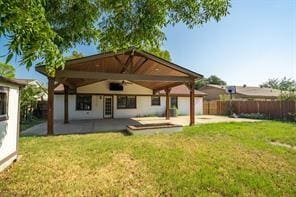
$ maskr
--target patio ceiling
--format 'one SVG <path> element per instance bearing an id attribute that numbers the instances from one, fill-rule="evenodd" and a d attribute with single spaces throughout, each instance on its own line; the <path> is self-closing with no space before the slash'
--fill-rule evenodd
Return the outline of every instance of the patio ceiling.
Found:
<path id="1" fill-rule="evenodd" d="M 71 88 L 75 88 L 101 81 L 108 80 L 128 80 L 135 83 L 154 90 L 161 90 L 167 88 L 194 81 L 194 80 L 202 78 L 202 75 L 194 72 L 175 64 L 155 56 L 147 52 L 132 48 L 130 49 L 118 52 L 108 52 L 67 61 L 64 70 L 60 70 L 56 71 L 55 81 L 66 85 Z M 42 74 L 47 75 L 44 66 L 39 66 L 35 69 Z"/>

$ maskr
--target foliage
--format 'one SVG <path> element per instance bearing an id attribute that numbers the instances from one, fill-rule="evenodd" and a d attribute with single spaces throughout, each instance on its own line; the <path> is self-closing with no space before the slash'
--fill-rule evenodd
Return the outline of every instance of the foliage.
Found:
<path id="1" fill-rule="evenodd" d="M 203 196 L 247 196 L 251 195 L 260 196 L 294 196 L 296 190 L 295 185 L 296 171 L 295 150 L 290 148 L 271 145 L 271 141 L 279 142 L 296 146 L 296 124 L 266 121 L 253 123 L 230 123 L 200 124 L 194 127 L 185 127 L 183 132 L 175 134 L 164 134 L 144 136 L 125 136 L 121 133 L 116 132 L 80 135 L 66 135 L 42 137 L 20 137 L 20 154 L 24 157 L 14 165 L 0 174 L 0 193 L 12 196 L 45 196 L 49 194 L 57 196 L 112 196 L 194 196 L 198 195 Z"/>
<path id="2" fill-rule="evenodd" d="M 214 75 L 209 76 L 211 77 L 201 79 L 197 81 L 196 80 L 195 87 L 197 89 L 199 89 L 204 86 L 208 84 L 222 85 L 226 85 L 226 82 L 221 79 L 218 77 Z"/>
<path id="3" fill-rule="evenodd" d="M 77 59 L 78 58 L 84 57 L 83 53 L 79 52 L 74 50 L 72 53 L 72 55 L 64 57 L 65 60 Z"/>
<path id="4" fill-rule="evenodd" d="M 251 113 L 245 114 L 247 113 L 243 113 L 239 114 L 240 119 L 241 118 L 256 119 L 262 119 L 260 120 L 268 119 L 268 118 L 265 114 L 255 113 Z"/>
<path id="5" fill-rule="evenodd" d="M 230 95 L 225 93 L 226 94 L 223 94 L 219 95 L 219 100 L 222 101 L 230 101 Z M 235 99 L 235 95 L 232 95 L 232 99 L 234 100 Z"/>
<path id="6" fill-rule="evenodd" d="M 56 68 L 63 68 L 64 64 L 63 53 L 77 44 L 88 44 L 98 42 L 100 51 L 116 50 L 133 46 L 140 48 L 144 46 L 150 48 L 159 47 L 165 39 L 164 28 L 169 25 L 174 25 L 178 23 L 184 23 L 187 27 L 191 28 L 202 25 L 212 19 L 218 21 L 223 17 L 227 15 L 230 4 L 230 0 L 196 0 L 192 1 L 184 0 L 86 0 L 50 0 L 46 1 L 42 0 L 0 0 L 0 36 L 8 38 L 8 48 L 7 61 L 11 59 L 14 54 L 21 56 L 20 64 L 25 64 L 29 69 L 34 61 L 45 65 L 48 72 L 53 76 Z"/>
<path id="7" fill-rule="evenodd" d="M 290 78 L 289 78 L 283 77 L 285 78 L 279 79 L 276 78 L 270 79 L 266 82 L 265 82 L 260 85 L 261 87 L 277 89 L 284 91 L 296 91 L 296 81 Z"/>
<path id="8" fill-rule="evenodd" d="M 39 96 L 43 93 L 44 93 L 44 89 L 38 86 L 34 85 L 28 84 L 21 91 L 21 101 L 20 105 L 21 115 L 21 119 L 22 121 L 26 120 L 30 120 L 33 119 L 33 111 L 36 107 Z"/>
<path id="9" fill-rule="evenodd" d="M 282 91 L 282 92 L 279 98 L 281 100 L 296 100 L 296 80 L 292 80 L 294 79 L 283 77 L 285 78 L 279 79 L 276 78 L 270 79 L 266 82 L 265 82 L 260 85 L 261 87 L 277 89 Z"/>
<path id="10" fill-rule="evenodd" d="M 296 112 L 292 113 L 293 112 L 289 113 L 290 118 L 291 120 L 296 122 Z"/>
<path id="11" fill-rule="evenodd" d="M 0 62 L 0 76 L 8 78 L 14 78 L 15 76 L 15 69 L 12 65 Z"/>
<path id="12" fill-rule="evenodd" d="M 296 91 L 282 91 L 280 96 L 279 99 L 285 101 L 296 101 Z"/>
<path id="13" fill-rule="evenodd" d="M 163 50 L 159 48 L 145 48 L 143 49 L 151 53 L 156 56 L 166 60 L 169 61 L 171 61 L 171 56 L 168 50 Z"/>

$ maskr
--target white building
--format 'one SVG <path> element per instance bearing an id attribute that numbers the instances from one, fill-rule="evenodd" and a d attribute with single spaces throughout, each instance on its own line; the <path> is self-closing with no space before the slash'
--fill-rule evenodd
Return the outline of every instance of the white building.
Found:
<path id="1" fill-rule="evenodd" d="M 18 153 L 18 148 L 19 126 L 19 102 L 20 86 L 24 85 L 14 80 L 0 77 L 0 171 L 1 171 L 10 165 L 14 161 L 16 160 Z"/>
<path id="2" fill-rule="evenodd" d="M 144 87 L 131 82 L 123 82 L 123 90 L 114 91 L 110 90 L 110 84 L 117 84 L 121 85 L 122 81 L 113 81 L 107 80 L 104 81 L 84 86 L 78 87 L 75 93 L 70 94 L 68 100 L 69 116 L 69 120 L 93 119 L 114 118 L 125 118 L 149 116 L 164 116 L 166 108 L 166 103 L 165 92 L 161 91 L 153 96 L 153 90 Z M 177 113 L 180 115 L 190 115 L 190 97 L 188 88 L 184 85 L 171 88 L 170 97 L 170 108 L 177 108 Z M 62 84 L 55 89 L 54 106 L 54 120 L 64 120 L 64 90 Z M 205 94 L 199 91 L 195 91 L 195 114 L 198 115 L 202 114 L 203 110 L 203 97 Z"/>
<path id="3" fill-rule="evenodd" d="M 66 61 L 64 69 L 56 70 L 54 77 L 48 74 L 44 65 L 37 66 L 36 70 L 40 73 L 48 77 L 48 81 L 47 130 L 49 135 L 54 134 L 54 119 L 64 119 L 65 124 L 70 119 L 89 119 L 112 118 L 126 118 L 140 116 L 161 115 L 165 114 L 167 121 L 170 117 L 171 106 L 178 108 L 179 114 L 190 114 L 189 119 L 189 125 L 195 125 L 195 114 L 200 114 L 202 111 L 202 94 L 194 90 L 195 82 L 203 77 L 202 75 L 186 68 L 156 56 L 146 51 L 134 48 L 130 48 L 113 52 L 112 51 L 71 60 Z M 54 90 L 59 83 L 65 87 L 65 91 L 58 95 Z M 177 92 L 174 96 L 173 89 L 178 90 L 180 85 L 187 88 L 186 92 Z M 157 92 L 161 92 L 160 97 L 155 97 Z M 165 91 L 165 102 L 163 96 Z"/>

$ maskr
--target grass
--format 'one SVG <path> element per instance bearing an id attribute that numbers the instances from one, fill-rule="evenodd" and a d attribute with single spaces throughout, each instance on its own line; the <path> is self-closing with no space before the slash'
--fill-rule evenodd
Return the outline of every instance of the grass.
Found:
<path id="1" fill-rule="evenodd" d="M 223 123 L 202 125 L 193 127 L 186 127 L 183 132 L 171 135 L 133 136 L 125 136 L 120 133 L 114 133 L 44 137 L 20 137 L 20 153 L 23 157 L 7 170 L 0 174 L 0 194 L 40 196 L 56 194 L 56 196 L 99 195 L 176 195 L 189 196 L 193 195 L 216 196 L 244 195 L 249 196 L 296 196 L 296 149 L 276 146 L 269 143 L 275 141 L 296 146 L 296 124 L 267 121 L 253 123 Z"/>

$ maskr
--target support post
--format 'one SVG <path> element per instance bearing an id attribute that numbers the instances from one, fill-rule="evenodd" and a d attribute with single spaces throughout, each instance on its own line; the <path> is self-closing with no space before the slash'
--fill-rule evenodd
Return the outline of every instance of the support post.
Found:
<path id="1" fill-rule="evenodd" d="M 169 120 L 170 118 L 170 109 L 169 111 L 170 107 L 170 106 L 169 102 L 170 104 L 169 100 L 170 96 L 169 95 L 171 90 L 172 89 L 169 88 L 165 89 L 166 97 L 166 110 L 165 114 L 166 116 L 166 120 Z"/>
<path id="2" fill-rule="evenodd" d="M 64 124 L 65 124 L 69 123 L 68 108 L 68 103 L 69 87 L 66 85 L 64 85 Z"/>
<path id="3" fill-rule="evenodd" d="M 195 82 L 193 79 L 190 83 L 186 84 L 188 89 L 189 89 L 190 93 L 190 123 L 189 125 L 191 126 L 195 124 Z"/>
<path id="4" fill-rule="evenodd" d="M 47 135 L 52 135 L 54 134 L 54 130 L 53 113 L 54 97 L 54 78 L 50 77 L 48 77 L 48 102 L 47 106 L 48 110 L 47 125 Z"/>

